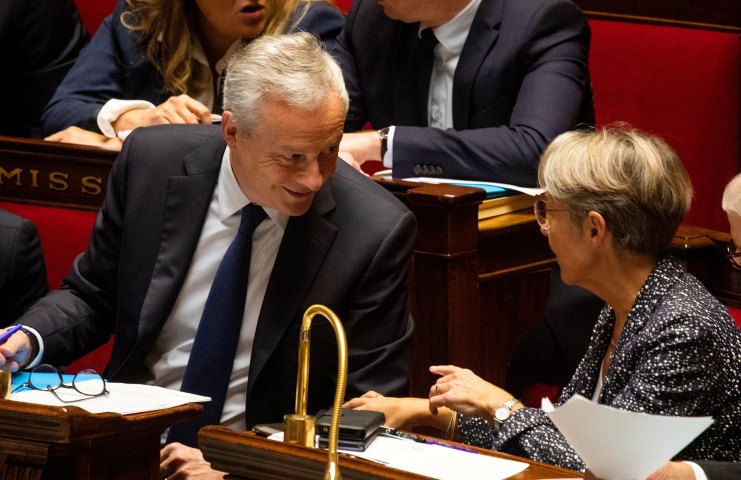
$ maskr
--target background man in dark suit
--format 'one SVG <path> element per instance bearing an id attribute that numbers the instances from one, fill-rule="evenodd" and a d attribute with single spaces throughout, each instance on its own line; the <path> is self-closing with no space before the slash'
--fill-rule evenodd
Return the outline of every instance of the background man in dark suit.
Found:
<path id="1" fill-rule="evenodd" d="M 277 422 L 294 409 L 300 323 L 304 311 L 313 304 L 327 305 L 343 320 L 349 346 L 348 399 L 370 389 L 399 395 L 408 391 L 410 325 L 407 284 L 416 226 L 413 214 L 385 190 L 336 158 L 348 102 L 340 68 L 308 32 L 294 35 L 260 37 L 231 59 L 225 84 L 225 110 L 222 126 L 176 125 L 137 129 L 127 140 L 111 173 L 107 196 L 92 233 L 88 249 L 76 261 L 62 288 L 44 298 L 20 320 L 23 325 L 35 329 L 43 343 L 43 361 L 64 364 L 90 351 L 115 334 L 114 348 L 104 376 L 112 381 L 152 383 L 172 388 L 189 385 L 191 369 L 209 365 L 204 393 L 215 400 L 206 404 L 204 417 L 210 415 L 219 396 L 216 378 L 226 370 L 222 410 L 218 408 L 216 422 L 243 431 L 258 423 Z M 337 366 L 334 333 L 329 323 L 318 318 L 313 324 L 308 411 L 313 413 L 332 404 Z M 246 230 L 245 221 L 255 211 L 261 214 L 251 239 L 251 262 L 223 283 L 222 269 L 229 270 L 232 250 Z M 213 307 L 229 307 L 227 291 L 248 272 L 249 280 L 242 298 L 237 331 L 206 314 Z M 168 476 L 194 465 L 207 470 L 200 453 L 176 444 L 163 449 L 162 476 Z M 5 370 L 29 363 L 30 334 L 15 334 L 0 350 Z M 199 350 L 199 341 L 216 342 L 234 337 L 236 351 L 221 368 L 215 365 L 222 354 L 220 346 Z M 195 432 L 188 432 L 189 445 L 195 446 Z"/>
<path id="2" fill-rule="evenodd" d="M 592 92 L 587 65 L 591 32 L 582 11 L 569 0 L 356 0 L 348 14 L 347 21 L 334 52 L 342 67 L 351 101 L 345 131 L 359 131 L 368 120 L 375 130 L 390 127 L 383 161 L 396 177 L 427 176 L 500 182 L 534 187 L 539 156 L 552 139 L 579 124 L 595 125 Z M 341 148 L 361 164 L 368 160 L 381 160 L 382 138 L 376 131 L 344 136 Z"/>
<path id="3" fill-rule="evenodd" d="M 72 0 L 0 0 L 0 73 L 0 102 L 5 112 L 0 118 L 0 135 L 24 137 L 41 137 L 40 123 L 42 111 L 74 63 L 79 53 L 89 41 L 89 35 Z"/>
<path id="4" fill-rule="evenodd" d="M 49 286 L 44 256 L 37 228 L 31 221 L 18 216 L 0 208 L 0 327 L 5 327 L 13 323 L 36 301 L 49 292 Z"/>

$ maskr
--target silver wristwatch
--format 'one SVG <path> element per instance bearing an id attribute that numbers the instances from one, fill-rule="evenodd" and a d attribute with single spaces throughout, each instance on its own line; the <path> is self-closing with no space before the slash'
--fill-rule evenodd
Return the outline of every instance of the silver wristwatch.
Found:
<path id="1" fill-rule="evenodd" d="M 512 398 L 496 410 L 493 417 L 494 423 L 493 427 L 497 431 L 499 431 L 503 424 L 508 419 L 511 414 L 512 408 L 518 403 L 520 403 L 518 399 Z"/>

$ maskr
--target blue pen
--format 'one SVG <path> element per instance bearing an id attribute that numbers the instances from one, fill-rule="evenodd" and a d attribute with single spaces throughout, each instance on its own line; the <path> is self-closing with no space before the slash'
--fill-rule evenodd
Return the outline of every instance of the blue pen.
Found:
<path id="1" fill-rule="evenodd" d="M 0 342 L 3 342 L 10 338 L 12 335 L 22 329 L 22 325 L 16 325 L 1 335 L 0 336 Z"/>
<path id="2" fill-rule="evenodd" d="M 425 439 L 425 443 L 454 449 L 467 452 L 476 454 L 480 454 L 480 452 L 468 448 L 443 442 L 430 439 Z"/>

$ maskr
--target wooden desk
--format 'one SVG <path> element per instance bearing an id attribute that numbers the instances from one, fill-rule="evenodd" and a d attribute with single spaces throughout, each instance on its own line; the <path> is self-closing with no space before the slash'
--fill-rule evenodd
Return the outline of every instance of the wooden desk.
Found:
<path id="1" fill-rule="evenodd" d="M 159 480 L 159 465 L 160 435 L 172 424 L 192 418 L 200 414 L 202 406 L 194 404 L 153 412 L 124 416 L 116 414 L 101 414 L 93 415 L 75 406 L 63 407 L 49 407 L 5 400 L 0 400 L 0 450 L 4 450 L 7 457 L 5 463 L 0 465 L 0 478 L 4 480 Z"/>
<path id="2" fill-rule="evenodd" d="M 231 480 L 254 479 L 291 480 L 299 478 L 322 480 L 327 460 L 326 451 L 278 442 L 259 437 L 251 432 L 239 433 L 223 427 L 206 427 L 199 432 L 199 445 L 207 461 L 211 462 L 213 468 L 230 473 L 226 478 Z M 339 462 L 341 474 L 344 480 L 401 479 L 422 480 L 430 478 L 389 468 L 367 460 L 348 457 L 341 455 Z M 524 462 L 531 465 L 525 470 L 509 479 L 515 480 L 526 480 L 564 478 L 583 478 L 580 473 L 496 452 L 476 448 L 481 454 Z"/>

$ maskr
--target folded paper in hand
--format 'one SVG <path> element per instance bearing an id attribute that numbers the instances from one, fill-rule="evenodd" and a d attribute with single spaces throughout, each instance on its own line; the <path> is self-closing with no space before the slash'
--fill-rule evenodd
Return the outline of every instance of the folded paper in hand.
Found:
<path id="1" fill-rule="evenodd" d="M 556 410 L 546 397 L 541 401 L 543 410 L 596 477 L 608 480 L 643 480 L 672 458 L 713 423 L 711 417 L 678 417 L 654 415 L 623 410 L 593 402 L 579 395 L 575 395 Z"/>

